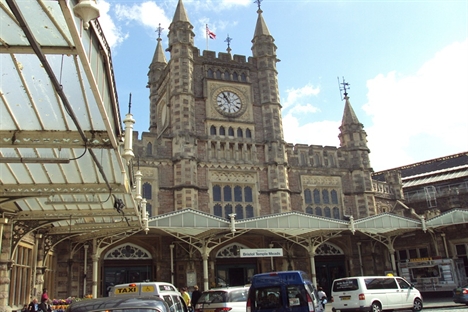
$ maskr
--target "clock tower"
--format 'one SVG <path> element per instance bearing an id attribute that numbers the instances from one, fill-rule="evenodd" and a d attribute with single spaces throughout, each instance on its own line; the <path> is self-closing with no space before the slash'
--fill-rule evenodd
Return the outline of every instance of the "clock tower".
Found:
<path id="1" fill-rule="evenodd" d="M 149 201 L 151 215 L 187 208 L 196 209 L 225 218 L 234 213 L 237 219 L 275 213 L 290 211 L 291 207 L 286 150 L 283 134 L 276 65 L 277 60 L 274 39 L 270 34 L 259 7 L 257 20 L 252 41 L 252 56 L 231 55 L 230 51 L 216 55 L 213 51 L 201 51 L 194 46 L 194 32 L 182 1 L 180 0 L 169 28 L 167 49 L 170 53 L 170 60 L 166 62 L 159 39 L 148 75 L 150 94 L 150 133 L 143 133 L 140 163 L 142 167 L 151 166 L 142 173 L 155 178 L 151 186 L 158 186 L 152 193 L 158 200 Z"/>

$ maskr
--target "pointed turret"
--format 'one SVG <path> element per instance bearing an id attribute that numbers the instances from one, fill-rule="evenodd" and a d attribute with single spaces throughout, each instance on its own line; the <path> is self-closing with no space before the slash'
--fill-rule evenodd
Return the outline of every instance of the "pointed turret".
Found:
<path id="1" fill-rule="evenodd" d="M 194 37 L 195 35 L 192 30 L 193 28 L 189 20 L 185 9 L 182 0 L 179 0 L 173 19 L 169 27 L 169 35 L 168 33 L 169 40 L 169 44 L 168 51 L 171 51 L 174 45 L 180 43 L 185 44 L 194 45 Z"/>
<path id="2" fill-rule="evenodd" d="M 257 37 L 264 35 L 265 36 L 271 36 L 268 28 L 264 20 L 262 15 L 263 11 L 260 9 L 257 11 L 258 15 L 255 31 L 254 36 L 254 40 L 256 36 Z"/>
<path id="3" fill-rule="evenodd" d="M 159 100 L 157 90 L 159 81 L 167 65 L 166 58 L 164 54 L 161 42 L 161 33 L 163 29 L 159 24 L 158 33 L 157 44 L 153 58 L 151 63 L 149 67 L 148 78 L 148 82 L 147 86 L 150 90 L 150 104 L 152 107 L 156 107 Z M 157 119 L 156 113 L 157 109 L 150 109 L 150 131 L 156 128 Z"/>
<path id="4" fill-rule="evenodd" d="M 353 109 L 346 92 L 345 94 L 345 106 L 342 119 L 342 123 L 339 128 L 340 132 L 339 136 L 341 148 L 349 151 L 353 155 L 352 160 L 352 168 L 371 168 L 368 155 L 370 151 L 367 145 L 367 136 L 362 123 L 360 123 Z"/>
<path id="5" fill-rule="evenodd" d="M 184 6 L 182 0 L 179 0 L 178 3 L 174 16 L 172 21 L 173 23 L 179 21 L 185 22 L 189 22 L 189 20 Z"/>

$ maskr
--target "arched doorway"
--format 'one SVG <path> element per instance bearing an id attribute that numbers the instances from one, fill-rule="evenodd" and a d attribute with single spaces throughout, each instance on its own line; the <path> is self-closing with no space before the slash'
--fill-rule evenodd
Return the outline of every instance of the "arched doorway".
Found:
<path id="1" fill-rule="evenodd" d="M 331 293 L 331 288 L 333 280 L 337 278 L 344 277 L 346 274 L 345 257 L 343 250 L 337 246 L 331 243 L 327 242 L 320 245 L 316 250 L 315 262 L 317 282 L 318 286 L 324 287 L 323 288 L 329 297 Z"/>
<path id="2" fill-rule="evenodd" d="M 103 296 L 108 296 L 109 287 L 113 285 L 134 282 L 139 282 L 152 279 L 152 257 L 149 251 L 141 247 L 131 243 L 126 243 L 117 246 L 108 251 L 104 256 L 103 271 L 103 277 L 102 292 Z"/>
<path id="3" fill-rule="evenodd" d="M 241 258 L 239 251 L 241 249 L 250 249 L 246 246 L 238 243 L 232 243 L 219 250 L 216 255 L 215 278 L 216 287 L 237 286 L 244 285 L 250 283 L 251 277 L 257 273 L 257 263 L 255 258 Z"/>

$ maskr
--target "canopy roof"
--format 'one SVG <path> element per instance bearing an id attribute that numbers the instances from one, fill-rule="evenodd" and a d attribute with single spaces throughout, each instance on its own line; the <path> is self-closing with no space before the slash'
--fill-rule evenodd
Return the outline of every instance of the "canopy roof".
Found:
<path id="1" fill-rule="evenodd" d="M 128 226 L 124 219 L 131 222 L 140 220 L 132 189 L 131 169 L 122 157 L 123 134 L 112 65 L 110 50 L 98 22 L 92 21 L 88 30 L 74 11 L 78 1 L 0 0 L 0 59 L 2 78 L 0 88 L 0 212 L 19 220 L 42 220 L 42 225 L 54 228 L 64 227 L 68 230 L 71 225 L 89 225 L 86 231 L 92 231 L 118 224 Z M 120 214 L 115 208 L 116 200 L 127 207 Z"/>

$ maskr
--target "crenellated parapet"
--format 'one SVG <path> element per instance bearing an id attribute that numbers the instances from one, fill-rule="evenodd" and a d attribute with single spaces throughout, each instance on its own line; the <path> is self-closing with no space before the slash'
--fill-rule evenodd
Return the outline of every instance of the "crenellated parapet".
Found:
<path id="1" fill-rule="evenodd" d="M 342 152 L 339 148 L 331 146 L 312 145 L 302 144 L 292 144 L 290 143 L 286 145 L 286 153 L 288 157 L 289 162 L 292 167 L 298 166 L 299 167 L 330 168 L 342 168 L 343 159 Z"/>

